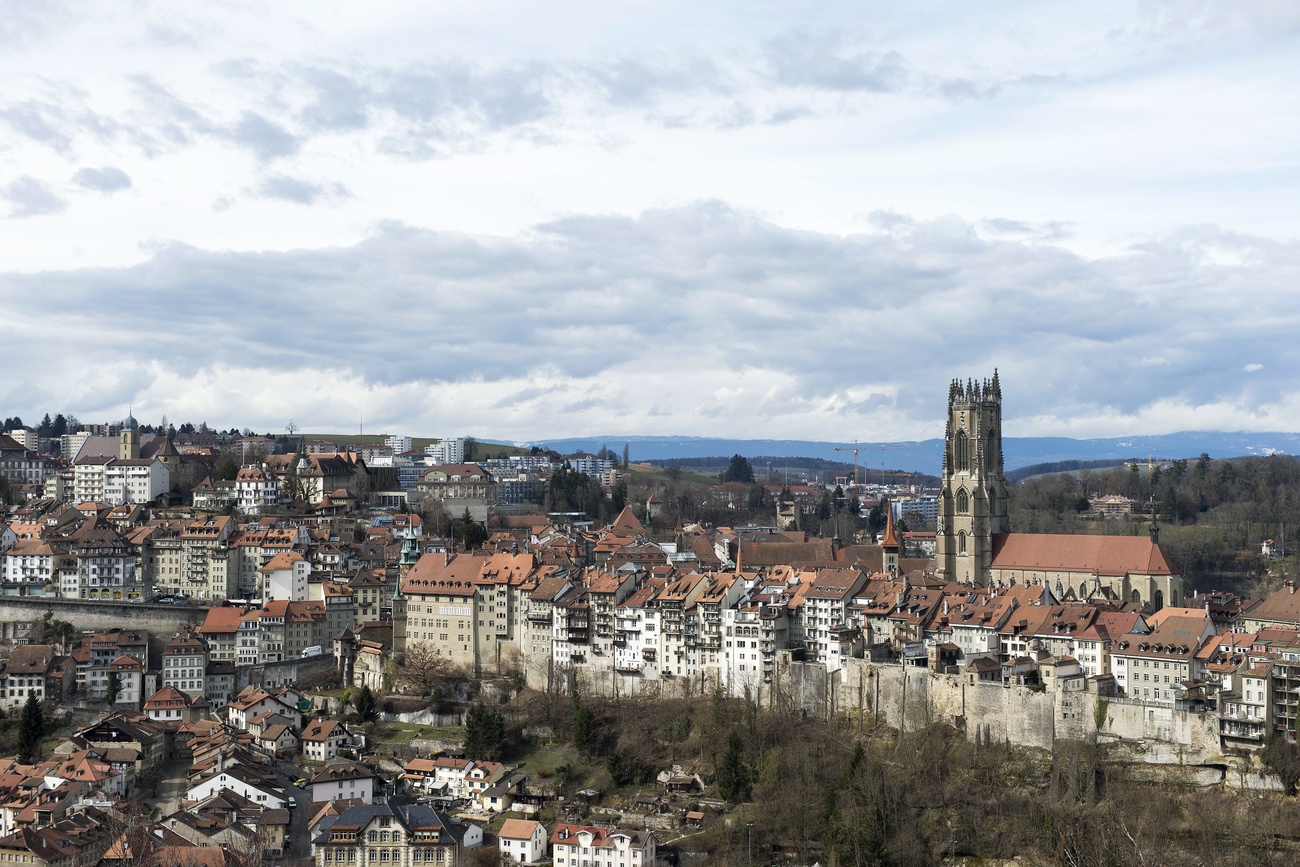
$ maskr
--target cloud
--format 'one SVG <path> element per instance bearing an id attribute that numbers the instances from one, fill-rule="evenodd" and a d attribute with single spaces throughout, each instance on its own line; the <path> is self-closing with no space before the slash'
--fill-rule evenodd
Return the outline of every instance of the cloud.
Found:
<path id="1" fill-rule="evenodd" d="M 350 197 L 351 193 L 345 185 L 337 183 L 318 183 L 283 175 L 274 175 L 263 180 L 257 189 L 257 194 L 263 197 L 277 199 L 307 205 L 315 204 L 318 200 Z"/>
<path id="2" fill-rule="evenodd" d="M 0 197 L 9 202 L 13 206 L 7 216 L 11 218 L 24 218 L 57 213 L 67 208 L 67 202 L 62 198 L 47 184 L 33 177 L 25 175 L 12 181 L 0 191 Z"/>
<path id="3" fill-rule="evenodd" d="M 860 91 L 876 93 L 897 92 L 907 85 L 912 76 L 908 63 L 898 51 L 842 50 L 842 34 L 835 31 L 810 32 L 794 29 L 768 39 L 763 46 L 765 59 L 774 82 L 784 86 L 842 91 Z"/>
<path id="4" fill-rule="evenodd" d="M 100 168 L 88 167 L 80 169 L 72 178 L 73 182 L 80 187 L 108 194 L 132 187 L 132 181 L 129 175 L 120 169 L 112 166 L 105 166 Z"/>
<path id="5" fill-rule="evenodd" d="M 51 359 L 22 387 L 53 396 L 83 419 L 107 412 L 107 399 L 156 408 L 172 417 L 279 430 L 289 415 L 316 429 L 338 429 L 363 406 L 367 424 L 432 433 L 449 429 L 520 440 L 603 431 L 818 438 L 913 438 L 940 435 L 944 388 L 951 377 L 1002 373 L 1010 433 L 1085 435 L 1168 432 L 1170 423 L 1227 428 L 1250 421 L 1300 430 L 1300 397 L 1284 373 L 1300 362 L 1293 340 L 1300 309 L 1285 274 L 1300 263 L 1298 246 L 1197 228 L 1115 257 L 1086 258 L 1039 241 L 984 238 L 976 224 L 879 214 L 880 228 L 850 237 L 795 230 L 717 201 L 626 216 L 576 215 L 548 222 L 519 237 L 474 236 L 389 223 L 355 246 L 275 253 L 211 251 L 171 243 L 137 267 L 0 276 L 0 292 L 39 293 L 48 301 L 39 328 L 19 315 L 0 326 L 0 337 L 13 353 L 36 352 L 43 333 L 93 345 L 114 361 L 112 389 L 98 393 L 76 359 Z M 319 338 L 337 331 L 339 311 L 356 309 L 358 286 L 400 312 L 400 328 L 384 317 L 348 317 L 346 343 Z M 1213 264 L 1199 253 L 1201 245 L 1252 249 L 1236 266 Z M 43 411 L 12 383 L 0 385 L 0 398 L 22 413 Z M 907 365 L 881 365 L 881 345 L 910 348 Z M 1274 312 L 1264 323 L 1238 301 L 1248 288 L 1256 304 Z M 1239 371 L 1260 364 L 1244 387 Z"/>
<path id="6" fill-rule="evenodd" d="M 1264 365 L 1259 363 L 1248 363 L 1242 367 L 1243 372 L 1252 373 L 1264 369 Z"/>
<path id="7" fill-rule="evenodd" d="M 259 160 L 266 161 L 296 153 L 302 144 L 301 139 L 279 124 L 254 111 L 246 110 L 240 114 L 239 120 L 224 130 L 223 134 L 233 142 L 253 153 Z"/>
<path id="8" fill-rule="evenodd" d="M 8 124 L 16 133 L 60 153 L 70 152 L 79 137 L 97 141 L 105 141 L 120 132 L 116 121 L 88 108 L 82 104 L 85 95 L 68 86 L 48 86 L 48 95 L 38 98 L 30 98 L 0 108 L 0 120 Z"/>
<path id="9" fill-rule="evenodd" d="M 597 87 L 606 103 L 615 106 L 644 106 L 652 104 L 665 97 L 674 98 L 693 93 L 710 93 L 724 95 L 732 93 L 736 85 L 711 58 L 692 56 L 646 58 L 629 55 L 579 65 L 579 72 Z"/>

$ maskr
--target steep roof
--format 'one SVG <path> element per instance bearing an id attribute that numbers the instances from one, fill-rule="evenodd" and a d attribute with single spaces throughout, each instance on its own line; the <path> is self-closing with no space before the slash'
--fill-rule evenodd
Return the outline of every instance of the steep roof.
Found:
<path id="1" fill-rule="evenodd" d="M 529 840 L 541 825 L 538 821 L 519 819 L 507 819 L 503 824 L 497 835 L 500 838 L 519 840 Z"/>
<path id="2" fill-rule="evenodd" d="M 881 548 L 892 548 L 896 549 L 900 547 L 896 536 L 893 517 L 893 508 L 887 509 L 887 520 L 884 537 L 881 543 Z"/>
<path id="3" fill-rule="evenodd" d="M 1274 593 L 1242 612 L 1241 617 L 1246 620 L 1294 624 L 1300 624 L 1300 593 L 1297 593 L 1294 582 L 1287 581 Z"/>
<path id="4" fill-rule="evenodd" d="M 991 568 L 1005 570 L 1063 571 L 1112 576 L 1131 574 L 1156 575 L 1170 575 L 1175 574 L 1159 545 L 1146 536 L 1118 536 L 1010 533 L 993 535 Z"/>
<path id="5" fill-rule="evenodd" d="M 644 532 L 644 527 L 630 507 L 625 506 L 610 526 L 611 531 L 623 535 L 636 535 Z"/>
<path id="6" fill-rule="evenodd" d="M 402 593 L 418 595 L 451 595 L 472 596 L 487 558 L 471 554 L 444 554 L 429 553 L 422 556 L 410 570 L 402 586 Z"/>

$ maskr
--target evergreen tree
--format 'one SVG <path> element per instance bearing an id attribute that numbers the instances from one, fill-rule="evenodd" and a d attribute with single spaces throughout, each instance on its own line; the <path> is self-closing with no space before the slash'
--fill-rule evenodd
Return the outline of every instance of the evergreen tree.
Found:
<path id="1" fill-rule="evenodd" d="M 489 707 L 480 701 L 472 706 L 467 713 L 466 726 L 465 752 L 468 757 L 477 760 L 498 761 L 504 757 L 506 743 L 504 717 L 499 709 Z"/>
<path id="2" fill-rule="evenodd" d="M 106 701 L 110 706 L 116 703 L 119 692 L 119 685 L 117 675 L 110 670 L 108 674 L 108 683 L 106 697 Z"/>
<path id="3" fill-rule="evenodd" d="M 573 697 L 573 744 L 583 756 L 592 756 L 599 752 L 600 740 L 597 723 L 594 713 L 587 706 L 582 703 L 579 694 L 575 691 Z"/>
<path id="4" fill-rule="evenodd" d="M 474 520 L 468 508 L 466 508 L 457 529 L 457 533 L 461 541 L 467 549 L 473 549 L 481 547 L 488 540 L 488 533 L 484 526 Z"/>
<path id="5" fill-rule="evenodd" d="M 722 475 L 722 483 L 735 481 L 750 484 L 754 483 L 754 476 L 752 468 L 748 460 L 738 453 L 731 458 L 728 468 Z"/>
<path id="6" fill-rule="evenodd" d="M 724 799 L 734 802 L 744 801 L 749 797 L 750 789 L 749 773 L 743 759 L 743 746 L 739 733 L 733 730 L 728 740 L 727 747 L 718 770 L 718 789 Z"/>
<path id="7" fill-rule="evenodd" d="M 19 733 L 18 757 L 19 763 L 28 764 L 40 757 L 40 746 L 45 734 L 45 721 L 43 709 L 34 692 L 29 694 L 27 700 L 23 707 Z"/>
<path id="8" fill-rule="evenodd" d="M 354 707 L 356 720 L 362 723 L 373 722 L 378 719 L 379 711 L 376 698 L 369 685 L 363 685 L 358 691 L 354 700 Z"/>

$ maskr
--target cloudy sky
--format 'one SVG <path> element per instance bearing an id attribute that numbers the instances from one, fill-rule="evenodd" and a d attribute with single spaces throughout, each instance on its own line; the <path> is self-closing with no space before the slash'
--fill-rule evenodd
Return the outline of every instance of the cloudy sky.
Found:
<path id="1" fill-rule="evenodd" d="M 1119 436 L 1196 429 L 1300 431 L 1300 6 L 1290 0 L 1052 3 L 675 2 L 280 3 L 0 2 L 0 335 L 9 374 L 0 381 L 0 416 L 69 412 L 88 422 L 135 416 L 282 431 L 290 418 L 307 431 L 375 431 L 522 440 L 579 435 L 663 435 L 886 440 L 940 436 L 948 380 L 1002 372 L 1009 435 Z"/>

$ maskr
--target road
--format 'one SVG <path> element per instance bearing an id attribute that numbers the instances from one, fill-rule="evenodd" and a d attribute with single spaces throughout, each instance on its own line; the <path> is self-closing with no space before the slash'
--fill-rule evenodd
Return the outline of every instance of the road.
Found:
<path id="1" fill-rule="evenodd" d="M 309 778 L 310 774 L 287 761 L 277 761 L 275 770 L 278 782 L 283 786 L 287 794 L 297 800 L 298 806 L 290 810 L 289 843 L 285 861 L 308 857 L 310 849 L 307 829 L 310 807 L 310 789 L 297 789 L 292 785 L 295 780 L 301 778 Z"/>
<path id="2" fill-rule="evenodd" d="M 174 759 L 164 764 L 161 770 L 162 779 L 154 796 L 142 800 L 158 809 L 160 817 L 164 817 L 173 813 L 180 809 L 187 786 L 187 775 L 190 765 L 189 759 Z"/>

